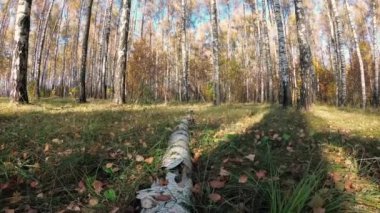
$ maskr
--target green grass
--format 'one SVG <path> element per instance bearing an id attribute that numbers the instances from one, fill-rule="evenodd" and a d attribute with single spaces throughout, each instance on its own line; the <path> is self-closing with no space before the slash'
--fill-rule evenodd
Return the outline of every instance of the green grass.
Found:
<path id="1" fill-rule="evenodd" d="M 318 195 L 324 198 L 322 207 L 330 213 L 347 209 L 374 211 L 379 210 L 380 196 L 379 181 L 380 161 L 374 157 L 380 157 L 380 113 L 374 110 L 365 112 L 353 109 L 338 109 L 327 106 L 315 106 L 310 113 L 301 113 L 292 109 L 284 110 L 276 106 L 248 104 L 228 104 L 216 107 L 207 104 L 131 105 L 118 106 L 106 101 L 91 100 L 88 104 L 80 105 L 69 99 L 44 99 L 25 106 L 10 105 L 7 99 L 0 99 L 0 185 L 0 206 L 24 210 L 26 205 L 43 212 L 63 210 L 70 205 L 78 206 L 84 211 L 104 212 L 118 206 L 121 212 L 139 204 L 135 201 L 135 191 L 150 185 L 151 179 L 160 175 L 160 160 L 165 151 L 167 139 L 179 120 L 191 110 L 195 111 L 195 124 L 191 130 L 192 134 L 191 145 L 193 152 L 201 150 L 202 154 L 194 169 L 193 181 L 202 185 L 202 193 L 194 195 L 194 212 L 232 212 L 236 211 L 263 212 L 312 212 L 311 200 Z M 214 190 L 207 185 L 210 180 L 220 179 L 219 173 L 222 167 L 231 174 L 221 179 L 227 182 L 225 188 Z M 224 198 L 215 204 L 208 199 L 209 193 L 220 193 Z M 154 157 L 153 164 L 135 161 L 137 154 L 145 158 Z M 97 180 L 103 183 L 102 190 L 98 194 L 93 185 Z M 256 173 L 265 170 L 268 174 L 259 180 Z M 247 183 L 238 183 L 241 175 L 249 177 Z M 79 183 L 83 183 L 86 190 L 83 194 L 78 192 Z M 352 182 L 353 190 L 347 190 L 344 186 L 348 181 Z M 250 154 L 256 155 L 253 162 L 244 157 Z M 331 180 L 332 174 L 339 175 L 340 181 Z M 99 202 L 92 206 L 88 203 L 94 198 Z"/>

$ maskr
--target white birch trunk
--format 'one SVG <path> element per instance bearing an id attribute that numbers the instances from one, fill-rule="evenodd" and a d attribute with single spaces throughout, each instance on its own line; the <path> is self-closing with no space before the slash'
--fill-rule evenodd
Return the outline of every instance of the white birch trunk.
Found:
<path id="1" fill-rule="evenodd" d="M 13 52 L 12 64 L 11 73 L 11 88 L 12 86 L 11 95 L 11 101 L 19 103 L 28 103 L 27 80 L 28 51 L 29 36 L 30 26 L 30 20 L 31 8 L 32 0 L 19 0 L 18 3 L 15 27 L 14 42 L 15 44 Z"/>
<path id="2" fill-rule="evenodd" d="M 375 105 L 378 106 L 379 106 L 380 102 L 380 97 L 379 92 L 380 94 L 379 81 L 380 68 L 379 64 L 378 57 L 379 48 L 377 36 L 377 19 L 376 10 L 378 6 L 376 3 L 379 2 L 376 0 L 372 0 L 373 22 L 372 20 L 373 28 L 373 56 L 375 71 L 375 80 L 374 82 L 375 86 L 375 90 L 374 94 L 375 98 Z"/>
<path id="3" fill-rule="evenodd" d="M 347 1 L 348 0 L 345 0 L 345 4 L 349 21 L 349 25 L 350 25 L 354 40 L 354 43 L 357 56 L 358 57 L 360 70 L 362 95 L 362 103 L 361 105 L 364 110 L 366 107 L 366 99 L 367 101 L 366 93 L 366 89 L 365 74 L 364 65 L 361 52 L 360 49 L 356 28 L 354 25 L 352 16 L 350 6 Z"/>

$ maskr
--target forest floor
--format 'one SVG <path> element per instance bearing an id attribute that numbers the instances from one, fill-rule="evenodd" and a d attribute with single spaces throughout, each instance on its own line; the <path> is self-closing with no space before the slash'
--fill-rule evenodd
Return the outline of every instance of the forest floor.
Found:
<path id="1" fill-rule="evenodd" d="M 131 212 L 139 205 L 135 198 L 135 193 L 138 189 L 147 187 L 159 172 L 160 162 L 166 148 L 168 138 L 178 121 L 190 111 L 194 111 L 195 123 L 191 130 L 191 145 L 194 156 L 194 212 L 336 212 L 340 211 L 355 212 L 380 212 L 380 112 L 345 108 L 339 109 L 328 106 L 316 105 L 309 113 L 302 113 L 292 109 L 283 110 L 279 106 L 248 104 L 228 104 L 217 107 L 205 104 L 133 105 L 118 106 L 106 101 L 93 101 L 80 105 L 69 99 L 44 99 L 25 106 L 10 105 L 7 98 L 0 100 L 0 207 L 0 211 L 10 212 L 14 209 L 18 212 L 68 212 L 72 211 L 93 212 Z"/>

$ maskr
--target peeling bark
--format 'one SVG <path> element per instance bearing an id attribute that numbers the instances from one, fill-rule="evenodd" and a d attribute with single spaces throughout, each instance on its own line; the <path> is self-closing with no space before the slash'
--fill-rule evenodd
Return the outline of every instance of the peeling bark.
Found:
<path id="1" fill-rule="evenodd" d="M 189 126 L 194 121 L 191 114 L 184 119 L 183 118 L 170 137 L 167 150 L 162 160 L 162 168 L 166 173 L 166 178 L 169 183 L 165 186 L 161 186 L 158 180 L 152 184 L 151 188 L 145 189 L 137 192 L 137 198 L 141 200 L 142 208 L 143 208 L 141 212 L 146 213 L 165 213 L 169 212 L 184 213 L 190 212 L 189 206 L 191 206 L 191 199 L 192 191 L 191 191 L 193 184 L 191 179 L 192 165 L 191 156 L 189 147 L 190 139 Z M 169 198 L 166 201 L 156 200 L 160 196 L 165 196 Z"/>

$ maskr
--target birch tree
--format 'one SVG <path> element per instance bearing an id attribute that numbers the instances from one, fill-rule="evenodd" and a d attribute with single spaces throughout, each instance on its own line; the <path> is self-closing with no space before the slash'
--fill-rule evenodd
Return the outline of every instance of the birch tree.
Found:
<path id="1" fill-rule="evenodd" d="M 375 78 L 374 82 L 375 86 L 374 90 L 374 101 L 376 106 L 379 106 L 380 102 L 380 98 L 379 93 L 380 93 L 379 84 L 379 77 L 380 71 L 378 55 L 379 49 L 377 37 L 377 19 L 376 10 L 378 6 L 377 3 L 379 1 L 375 0 L 372 0 L 372 11 L 373 15 L 372 19 L 373 33 L 373 41 L 372 39 L 373 45 L 373 57 L 375 72 Z"/>
<path id="2" fill-rule="evenodd" d="M 11 88 L 12 86 L 11 95 L 11 101 L 18 103 L 29 103 L 27 88 L 27 83 L 28 49 L 30 26 L 30 19 L 32 0 L 19 0 L 18 3 L 16 19 L 15 23 L 14 46 L 12 63 L 11 72 Z"/>
<path id="3" fill-rule="evenodd" d="M 345 60 L 344 51 L 343 32 L 342 20 L 338 13 L 335 0 L 330 0 L 331 7 L 330 7 L 332 11 L 331 12 L 333 16 L 333 19 L 335 23 L 336 31 L 336 37 L 338 53 L 338 57 L 340 66 L 339 74 L 338 87 L 338 106 L 344 106 L 346 103 L 347 90 L 346 77 L 346 65 Z"/>
<path id="4" fill-rule="evenodd" d="M 114 102 L 118 104 L 122 104 L 126 102 L 125 87 L 125 81 L 127 64 L 128 42 L 129 26 L 130 16 L 131 0 L 123 0 L 119 26 L 118 32 L 119 34 L 119 39 L 117 51 L 117 58 L 115 74 L 115 86 Z"/>
<path id="5" fill-rule="evenodd" d="M 298 42 L 300 55 L 301 77 L 302 83 L 300 91 L 300 107 L 307 111 L 309 110 L 312 103 L 310 95 L 311 83 L 310 74 L 311 76 L 312 62 L 312 56 L 309 44 L 307 38 L 306 19 L 304 9 L 303 0 L 294 0 L 296 17 L 297 27 Z"/>
<path id="6" fill-rule="evenodd" d="M 358 38 L 355 25 L 354 24 L 351 12 L 350 6 L 347 1 L 348 0 L 345 0 L 345 5 L 347 12 L 348 17 L 349 19 L 349 23 L 353 36 L 353 40 L 355 47 L 355 48 L 359 63 L 361 80 L 362 103 L 361 105 L 364 110 L 366 107 L 366 98 L 367 100 L 366 93 L 366 89 L 365 74 L 364 65 L 361 52 L 360 50 Z"/>
<path id="7" fill-rule="evenodd" d="M 188 43 L 187 38 L 187 0 L 181 0 L 181 17 L 182 21 L 181 30 L 182 30 L 181 35 L 182 33 L 181 41 L 182 61 L 183 82 L 183 84 L 184 93 L 183 97 L 185 101 L 189 101 L 189 95 L 188 70 L 189 65 L 188 61 L 188 57 L 187 44 Z"/>
<path id="8" fill-rule="evenodd" d="M 217 11 L 216 0 L 211 0 L 211 14 L 212 30 L 212 34 L 213 42 L 212 40 L 213 56 L 213 61 L 214 77 L 213 81 L 214 97 L 213 96 L 214 105 L 220 105 L 221 102 L 220 97 L 220 78 L 219 57 L 219 45 L 218 24 L 218 20 Z"/>
<path id="9" fill-rule="evenodd" d="M 87 59 L 88 41 L 90 28 L 93 0 L 88 0 L 87 11 L 85 23 L 83 38 L 82 43 L 82 51 L 80 77 L 80 93 L 79 102 L 81 103 L 85 103 L 86 101 L 86 75 L 87 63 Z"/>
<path id="10" fill-rule="evenodd" d="M 102 98 L 105 99 L 107 98 L 107 75 L 108 55 L 109 43 L 111 19 L 112 12 L 113 0 L 108 0 L 106 12 L 105 22 L 104 23 L 103 36 L 102 41 L 103 39 L 102 67 L 102 80 L 101 84 L 102 94 Z"/>
<path id="11" fill-rule="evenodd" d="M 41 36 L 39 40 L 38 38 L 38 45 L 36 48 L 37 52 L 36 53 L 36 59 L 35 63 L 36 75 L 37 75 L 36 79 L 35 94 L 37 98 L 40 98 L 40 85 L 41 73 L 41 69 L 42 55 L 45 42 L 46 34 L 47 29 L 50 15 L 54 4 L 54 0 L 52 0 L 49 7 L 45 17 L 44 18 L 41 34 L 40 33 Z"/>
<path id="12" fill-rule="evenodd" d="M 291 93 L 289 81 L 289 73 L 288 60 L 286 50 L 286 42 L 283 24 L 281 8 L 279 0 L 274 0 L 274 6 L 275 20 L 277 25 L 278 41 L 279 64 L 280 74 L 280 103 L 285 107 L 292 105 L 291 100 Z"/>

